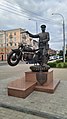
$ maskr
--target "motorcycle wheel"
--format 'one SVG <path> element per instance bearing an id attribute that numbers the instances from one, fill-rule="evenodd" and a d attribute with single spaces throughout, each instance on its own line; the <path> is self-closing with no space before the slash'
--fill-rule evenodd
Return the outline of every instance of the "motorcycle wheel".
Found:
<path id="1" fill-rule="evenodd" d="M 12 51 L 8 54 L 7 61 L 10 66 L 15 66 L 19 63 L 20 59 L 20 54 L 16 52 Z"/>

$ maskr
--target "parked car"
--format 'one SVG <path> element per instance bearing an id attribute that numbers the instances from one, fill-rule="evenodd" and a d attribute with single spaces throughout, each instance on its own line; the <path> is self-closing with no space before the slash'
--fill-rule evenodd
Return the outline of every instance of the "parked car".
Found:
<path id="1" fill-rule="evenodd" d="M 54 60 L 57 58 L 54 56 L 50 56 L 49 59 L 49 61 Z"/>

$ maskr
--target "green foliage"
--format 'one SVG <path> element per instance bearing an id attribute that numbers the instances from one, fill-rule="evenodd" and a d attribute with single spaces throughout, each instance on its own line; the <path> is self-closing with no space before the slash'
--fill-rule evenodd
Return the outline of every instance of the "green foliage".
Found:
<path id="1" fill-rule="evenodd" d="M 56 67 L 56 62 L 52 62 L 48 63 L 49 66 L 53 68 Z"/>
<path id="2" fill-rule="evenodd" d="M 63 51 L 61 49 L 58 55 L 60 56 L 63 56 Z"/>
<path id="3" fill-rule="evenodd" d="M 58 63 L 62 62 L 62 60 L 57 60 L 56 63 Z"/>
<path id="4" fill-rule="evenodd" d="M 67 68 L 67 62 L 64 63 L 60 61 L 61 62 L 57 61 L 55 62 L 48 63 L 48 65 L 52 68 Z"/>
<path id="5" fill-rule="evenodd" d="M 62 63 L 58 63 L 56 64 L 56 68 L 63 68 L 64 64 L 61 62 Z"/>
<path id="6" fill-rule="evenodd" d="M 67 56 L 67 49 L 66 52 L 65 56 Z"/>
<path id="7" fill-rule="evenodd" d="M 65 63 L 64 64 L 64 68 L 67 68 L 67 62 Z"/>
<path id="8" fill-rule="evenodd" d="M 66 56 L 65 62 L 67 62 L 67 58 Z"/>

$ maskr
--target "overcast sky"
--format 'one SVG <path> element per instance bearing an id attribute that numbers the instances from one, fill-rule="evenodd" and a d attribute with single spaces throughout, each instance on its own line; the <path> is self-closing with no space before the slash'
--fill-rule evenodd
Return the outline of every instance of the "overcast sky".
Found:
<path id="1" fill-rule="evenodd" d="M 63 22 L 62 16 L 64 17 L 65 27 L 65 37 L 66 39 L 64 40 L 67 40 L 67 0 L 9 0 L 11 1 L 7 0 L 0 0 L 0 30 L 13 29 L 17 28 L 21 28 L 25 29 L 34 34 L 36 34 L 36 32 L 41 32 L 40 30 L 40 26 L 41 24 L 45 24 L 47 26 L 46 31 L 48 31 L 50 34 L 50 40 L 49 42 L 50 48 L 58 50 L 61 50 L 63 46 L 63 39 L 62 24 L 62 20 Z M 59 14 L 56 14 L 52 15 L 52 13 L 59 13 Z M 36 29 L 37 26 L 37 31 Z M 59 15 L 60 13 L 61 15 Z"/>

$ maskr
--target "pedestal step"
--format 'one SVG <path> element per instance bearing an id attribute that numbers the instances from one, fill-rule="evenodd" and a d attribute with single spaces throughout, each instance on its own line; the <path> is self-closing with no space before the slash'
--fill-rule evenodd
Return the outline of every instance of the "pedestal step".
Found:
<path id="1" fill-rule="evenodd" d="M 16 80 L 11 82 L 8 86 L 8 94 L 9 96 L 13 96 L 22 98 L 26 98 L 35 88 L 36 82 L 25 82 L 25 80 L 23 79 L 18 79 Z"/>
<path id="2" fill-rule="evenodd" d="M 45 83 L 43 85 L 39 85 L 41 84 L 37 81 L 36 74 L 36 72 L 25 72 L 25 77 L 21 79 L 17 79 L 17 80 L 11 82 L 8 86 L 8 95 L 22 98 L 26 98 L 29 94 L 33 92 L 34 90 L 39 91 L 50 93 L 54 93 L 54 92 L 56 88 L 60 82 L 60 80 L 53 80 L 53 70 L 49 70 L 48 72 L 43 72 L 43 74 L 45 74 L 47 79 Z"/>
<path id="3" fill-rule="evenodd" d="M 35 88 L 36 91 L 38 91 L 50 93 L 54 93 L 55 90 L 60 82 L 60 80 L 53 80 L 50 84 L 46 86 L 45 85 L 39 86 L 41 85 L 36 85 Z"/>

